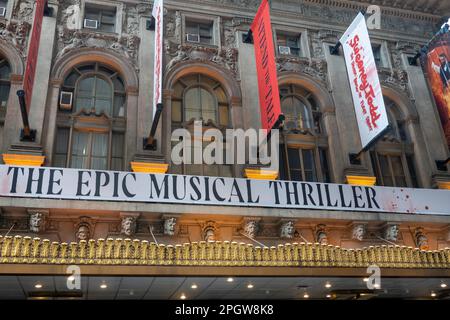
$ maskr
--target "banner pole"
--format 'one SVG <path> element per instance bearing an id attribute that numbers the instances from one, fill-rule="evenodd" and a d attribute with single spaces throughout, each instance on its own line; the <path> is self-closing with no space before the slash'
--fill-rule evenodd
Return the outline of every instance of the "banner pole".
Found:
<path id="1" fill-rule="evenodd" d="M 155 114 L 155 118 L 153 120 L 152 125 L 149 136 L 148 137 L 143 139 L 143 146 L 144 150 L 156 150 L 157 146 L 157 140 L 154 138 L 159 122 L 162 112 L 163 108 L 163 104 L 159 103 L 158 105 L 157 103 L 157 109 Z"/>

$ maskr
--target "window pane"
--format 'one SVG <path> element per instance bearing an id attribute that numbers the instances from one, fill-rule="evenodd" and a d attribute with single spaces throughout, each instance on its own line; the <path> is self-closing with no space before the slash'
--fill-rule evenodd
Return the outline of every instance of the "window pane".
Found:
<path id="1" fill-rule="evenodd" d="M 313 150 L 309 149 L 303 149 L 302 151 L 304 168 L 305 174 L 305 180 L 308 181 L 317 181 L 315 164 Z"/>
<path id="2" fill-rule="evenodd" d="M 75 87 L 76 81 L 79 77 L 79 74 L 76 72 L 74 71 L 65 79 L 64 84 L 65 86 L 74 87 Z"/>
<path id="3" fill-rule="evenodd" d="M 323 177 L 323 182 L 328 183 L 332 182 L 331 181 L 331 178 L 329 169 L 328 162 L 327 150 L 320 148 L 319 150 L 321 166 Z"/>
<path id="4" fill-rule="evenodd" d="M 0 79 L 3 80 L 10 80 L 10 76 L 11 70 L 9 65 L 5 62 L 3 62 L 3 65 L 0 65 Z M 0 60 L 1 62 L 1 57 Z"/>
<path id="5" fill-rule="evenodd" d="M 180 122 L 182 121 L 181 114 L 181 101 L 172 101 L 172 122 Z"/>
<path id="6" fill-rule="evenodd" d="M 383 180 L 383 185 L 386 186 L 394 186 L 394 185 L 391 172 L 390 173 L 390 169 L 388 161 L 387 156 L 382 155 L 378 155 L 379 163 Z"/>
<path id="7" fill-rule="evenodd" d="M 53 166 L 58 167 L 66 167 L 67 158 L 68 152 L 68 148 L 70 129 L 68 128 L 58 128 L 57 133 L 55 147 L 55 153 L 53 161 Z"/>
<path id="8" fill-rule="evenodd" d="M 201 107 L 199 93 L 199 88 L 192 88 L 187 91 L 185 95 L 185 113 L 186 115 L 185 120 L 189 120 L 193 118 L 196 119 L 200 119 L 201 115 Z"/>
<path id="9" fill-rule="evenodd" d="M 0 84 L 0 107 L 6 108 L 7 103 L 9 96 L 10 89 L 10 85 L 8 84 Z"/>
<path id="10" fill-rule="evenodd" d="M 111 86 L 106 80 L 100 78 L 96 78 L 96 95 L 98 96 L 107 97 L 111 97 L 112 93 Z"/>
<path id="11" fill-rule="evenodd" d="M 74 132 L 73 135 L 72 149 L 71 168 L 88 168 L 88 146 L 89 134 L 84 132 Z"/>
<path id="12" fill-rule="evenodd" d="M 289 180 L 287 168 L 287 162 L 285 145 L 281 144 L 280 143 L 279 152 L 279 171 L 280 179 L 283 180 Z"/>
<path id="13" fill-rule="evenodd" d="M 393 170 L 395 177 L 395 185 L 398 187 L 406 187 L 407 185 L 404 171 L 402 162 L 401 157 L 395 156 L 393 156 L 389 158 L 391 158 L 391 162 Z"/>
<path id="14" fill-rule="evenodd" d="M 92 134 L 92 150 L 91 169 L 107 169 L 108 141 L 108 134 Z"/>
<path id="15" fill-rule="evenodd" d="M 288 154 L 289 166 L 291 170 L 294 169 L 301 169 L 299 149 L 289 148 L 288 149 Z"/>
<path id="16" fill-rule="evenodd" d="M 125 115 L 125 96 L 118 94 L 114 96 L 114 117 L 124 117 Z"/>
<path id="17" fill-rule="evenodd" d="M 206 90 L 202 88 L 200 88 L 201 100 L 202 112 L 202 116 L 203 120 L 207 121 L 210 120 L 217 122 L 216 115 L 216 108 L 217 108 L 214 97 Z"/>
<path id="18" fill-rule="evenodd" d="M 227 126 L 228 126 L 229 122 L 229 111 L 227 106 L 219 106 L 219 111 L 220 125 Z"/>
<path id="19" fill-rule="evenodd" d="M 290 170 L 291 178 L 292 181 L 302 181 L 303 179 L 302 180 L 302 175 L 300 170 Z"/>

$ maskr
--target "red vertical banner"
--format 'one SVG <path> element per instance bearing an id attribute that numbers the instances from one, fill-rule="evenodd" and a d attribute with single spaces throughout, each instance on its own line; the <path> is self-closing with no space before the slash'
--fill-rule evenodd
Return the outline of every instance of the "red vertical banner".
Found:
<path id="1" fill-rule="evenodd" d="M 281 114 L 281 108 L 278 84 L 276 64 L 270 15 L 270 10 L 268 0 L 263 0 L 259 8 L 251 27 L 254 43 L 258 82 L 260 106 L 261 113 L 262 129 L 271 130 L 277 122 Z"/>
<path id="2" fill-rule="evenodd" d="M 32 32 L 30 36 L 30 41 L 27 58 L 26 66 L 23 83 L 23 89 L 25 92 L 25 98 L 27 110 L 28 112 L 30 108 L 36 69 L 39 47 L 43 19 L 46 0 L 36 0 L 35 14 Z"/>

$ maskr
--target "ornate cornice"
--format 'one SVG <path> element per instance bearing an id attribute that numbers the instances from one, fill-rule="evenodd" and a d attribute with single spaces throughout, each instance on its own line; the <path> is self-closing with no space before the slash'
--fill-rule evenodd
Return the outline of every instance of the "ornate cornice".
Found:
<path id="1" fill-rule="evenodd" d="M 384 268 L 400 268 L 437 269 L 450 268 L 450 248 L 436 251 L 427 251 L 401 246 L 379 246 L 360 249 L 346 249 L 330 245 L 321 245 L 317 243 L 297 243 L 281 245 L 270 247 L 256 247 L 251 244 L 232 242 L 195 242 L 172 246 L 139 240 L 124 239 L 103 239 L 66 243 L 52 242 L 46 239 L 17 236 L 13 237 L 8 236 L 0 239 L 0 264 L 50 264 L 55 265 L 68 264 L 91 265 L 141 265 L 154 266 L 158 265 L 181 266 L 224 266 L 231 267 L 235 266 L 288 267 L 296 266 L 301 267 L 366 267 L 374 264 Z"/>

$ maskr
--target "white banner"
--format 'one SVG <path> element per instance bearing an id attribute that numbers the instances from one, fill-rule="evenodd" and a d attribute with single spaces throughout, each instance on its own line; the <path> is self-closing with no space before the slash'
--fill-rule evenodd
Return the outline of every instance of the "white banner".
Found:
<path id="1" fill-rule="evenodd" d="M 157 105 L 162 103 L 162 92 L 163 52 L 163 0 L 155 0 L 154 2 L 152 14 L 155 20 L 155 44 L 154 48 L 155 52 L 154 59 L 154 79 L 153 102 L 153 120 L 154 122 Z"/>
<path id="2" fill-rule="evenodd" d="M 364 16 L 360 12 L 340 40 L 342 44 L 345 58 L 358 126 L 363 149 L 366 149 L 373 140 L 380 136 L 389 124 L 380 83 L 372 48 Z"/>
<path id="3" fill-rule="evenodd" d="M 450 215 L 450 191 L 444 190 L 372 187 L 306 182 L 253 180 L 216 177 L 152 174 L 91 170 L 38 167 L 23 167 L 0 165 L 0 197 L 10 197 L 112 201 L 201 205 L 281 208 L 373 212 L 389 212 L 393 213 Z M 20 207 L 20 200 L 15 205 Z M 14 202 L 7 201 L 9 205 Z"/>

